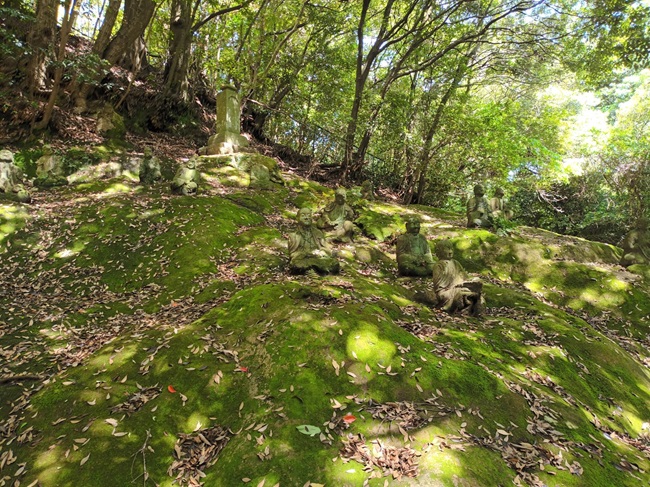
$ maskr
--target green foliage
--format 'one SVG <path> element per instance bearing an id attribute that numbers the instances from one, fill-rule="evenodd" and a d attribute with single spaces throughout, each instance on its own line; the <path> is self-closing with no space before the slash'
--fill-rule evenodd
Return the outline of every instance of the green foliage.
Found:
<path id="1" fill-rule="evenodd" d="M 100 153 L 86 148 L 74 147 L 68 149 L 63 156 L 63 163 L 64 171 L 66 175 L 72 174 L 83 167 L 96 165 L 102 161 L 102 157 Z"/>

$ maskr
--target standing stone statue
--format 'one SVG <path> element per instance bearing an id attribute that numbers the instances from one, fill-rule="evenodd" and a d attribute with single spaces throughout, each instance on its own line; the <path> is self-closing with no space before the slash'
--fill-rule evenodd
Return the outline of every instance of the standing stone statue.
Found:
<path id="1" fill-rule="evenodd" d="M 144 149 L 144 156 L 139 165 L 139 181 L 143 184 L 151 184 L 163 178 L 162 177 L 160 165 L 160 161 L 157 157 L 153 155 L 151 148 L 148 147 Z"/>
<path id="2" fill-rule="evenodd" d="M 295 232 L 289 235 L 288 244 L 288 249 L 290 261 L 289 266 L 290 272 L 296 274 L 303 274 L 310 270 L 314 270 L 320 274 L 334 274 L 339 272 L 340 266 L 338 261 L 332 257 L 332 253 L 325 239 L 324 233 L 313 225 L 311 208 L 303 208 L 298 211 L 297 218 L 298 226 Z"/>
<path id="3" fill-rule="evenodd" d="M 352 220 L 354 219 L 354 211 L 347 203 L 347 194 L 345 188 L 338 188 L 335 193 L 335 200 L 324 209 L 318 223 L 319 228 L 333 230 L 332 241 L 348 243 L 352 241 L 354 234 L 354 225 Z"/>
<path id="4" fill-rule="evenodd" d="M 420 221 L 416 218 L 411 218 L 406 223 L 406 234 L 401 235 L 397 240 L 396 245 L 396 256 L 399 275 L 404 276 L 430 277 L 432 272 L 433 264 L 433 260 L 430 248 L 425 237 L 419 233 L 421 228 Z"/>
<path id="5" fill-rule="evenodd" d="M 18 202 L 27 203 L 31 202 L 31 197 L 29 193 L 21 182 L 23 174 L 20 168 L 14 164 L 14 158 L 13 153 L 7 150 L 0 150 L 0 193 L 3 193 L 5 197 Z"/>
<path id="6" fill-rule="evenodd" d="M 512 211 L 508 209 L 506 203 L 504 199 L 504 193 L 503 188 L 497 187 L 494 192 L 494 197 L 489 200 L 489 207 L 493 217 L 498 218 L 503 218 L 509 220 L 512 216 Z"/>
<path id="7" fill-rule="evenodd" d="M 474 188 L 474 196 L 468 199 L 466 207 L 467 207 L 467 227 L 471 228 L 475 227 L 488 228 L 492 226 L 491 210 L 487 199 L 484 195 L 484 190 L 482 185 L 476 185 Z"/>
<path id="8" fill-rule="evenodd" d="M 453 259 L 453 246 L 450 240 L 441 240 L 436 245 L 436 255 L 439 259 L 433 267 L 432 274 L 432 286 L 438 302 L 438 306 L 450 313 L 462 313 L 477 316 L 482 313 L 484 306 L 484 301 L 482 297 L 482 283 L 477 280 L 466 280 L 464 271 L 460 263 Z"/>
<path id="9" fill-rule="evenodd" d="M 650 234 L 648 230 L 648 219 L 644 217 L 640 217 L 637 221 L 635 227 L 626 234 L 618 246 L 623 248 L 623 255 L 619 264 L 626 267 L 635 264 L 650 264 Z"/>
<path id="10" fill-rule="evenodd" d="M 197 193 L 200 182 L 200 174 L 196 167 L 196 158 L 191 158 L 186 164 L 179 167 L 171 184 L 171 191 L 176 194 L 189 195 L 193 195 Z"/>
<path id="11" fill-rule="evenodd" d="M 241 147 L 246 147 L 250 144 L 247 139 L 241 135 L 240 122 L 240 104 L 238 95 L 236 89 L 231 86 L 223 86 L 217 96 L 217 107 L 216 122 L 215 126 L 216 134 L 209 138 L 207 147 L 201 148 L 199 152 L 202 155 L 231 154 L 235 152 Z"/>

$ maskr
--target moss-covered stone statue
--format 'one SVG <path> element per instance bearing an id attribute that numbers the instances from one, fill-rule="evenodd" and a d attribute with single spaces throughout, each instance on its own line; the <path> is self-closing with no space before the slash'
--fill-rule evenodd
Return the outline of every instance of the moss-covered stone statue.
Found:
<path id="1" fill-rule="evenodd" d="M 35 186 L 46 188 L 59 186 L 63 186 L 68 184 L 67 178 L 65 177 L 64 160 L 62 156 L 55 154 L 51 146 L 45 145 L 43 149 L 43 154 L 36 162 L 36 178 L 34 181 Z"/>
<path id="2" fill-rule="evenodd" d="M 648 230 L 648 218 L 642 217 L 637 220 L 635 227 L 626 234 L 618 246 L 623 248 L 623 255 L 620 261 L 620 265 L 627 267 L 636 264 L 650 264 L 650 234 Z"/>
<path id="3" fill-rule="evenodd" d="M 148 147 L 144 149 L 144 155 L 139 166 L 139 181 L 143 184 L 151 184 L 162 179 L 160 164 L 160 160 L 155 156 L 153 154 L 151 148 Z"/>
<path id="4" fill-rule="evenodd" d="M 508 208 L 506 203 L 504 199 L 504 192 L 502 188 L 498 187 L 494 191 L 494 195 L 489 201 L 489 206 L 491 213 L 494 218 L 503 218 L 508 220 L 512 218 L 512 211 Z"/>
<path id="5" fill-rule="evenodd" d="M 406 223 L 406 233 L 402 235 L 397 239 L 396 246 L 396 256 L 398 267 L 398 271 L 401 276 L 430 277 L 432 272 L 433 263 L 433 259 L 430 248 L 426 239 L 420 232 L 421 222 L 416 218 L 410 218 Z"/>
<path id="6" fill-rule="evenodd" d="M 432 272 L 432 287 L 437 300 L 437 306 L 450 313 L 459 313 L 479 316 L 484 310 L 484 301 L 482 295 L 482 283 L 477 280 L 467 280 L 463 269 L 460 263 L 453 259 L 453 246 L 450 240 L 441 240 L 436 245 L 436 255 L 439 260 L 434 264 Z"/>
<path id="7" fill-rule="evenodd" d="M 189 195 L 194 195 L 198 192 L 198 188 L 200 183 L 200 174 L 196 167 L 196 158 L 191 158 L 186 164 L 179 167 L 171 184 L 171 191 L 176 194 Z"/>
<path id="8" fill-rule="evenodd" d="M 313 224 L 311 208 L 303 208 L 298 211 L 297 218 L 298 226 L 295 232 L 290 234 L 288 239 L 289 267 L 290 272 L 294 274 L 303 274 L 310 270 L 316 271 L 320 274 L 334 274 L 339 272 L 340 268 L 339 262 L 333 257 L 331 250 L 327 244 L 323 232 Z"/>
<path id="9" fill-rule="evenodd" d="M 372 181 L 368 180 L 364 180 L 362 184 L 361 185 L 361 197 L 366 200 L 369 201 L 374 201 L 375 197 L 373 184 Z"/>
<path id="10" fill-rule="evenodd" d="M 348 243 L 352 241 L 354 236 L 354 211 L 347 203 L 347 191 L 343 188 L 338 188 L 335 193 L 335 200 L 323 210 L 322 214 L 318 221 L 318 227 L 322 229 L 331 230 L 332 232 L 331 236 L 333 241 Z"/>
<path id="11" fill-rule="evenodd" d="M 23 175 L 21 169 L 14 164 L 14 158 L 13 153 L 7 150 L 2 150 L 0 153 L 0 194 L 5 198 L 14 201 L 25 203 L 31 202 L 31 197 L 29 193 L 21 182 Z"/>
<path id="12" fill-rule="evenodd" d="M 490 207 L 484 191 L 483 186 L 479 184 L 474 187 L 474 195 L 468 199 L 466 206 L 467 220 L 467 227 L 470 228 L 479 227 L 484 228 L 488 228 L 492 226 L 492 217 Z"/>

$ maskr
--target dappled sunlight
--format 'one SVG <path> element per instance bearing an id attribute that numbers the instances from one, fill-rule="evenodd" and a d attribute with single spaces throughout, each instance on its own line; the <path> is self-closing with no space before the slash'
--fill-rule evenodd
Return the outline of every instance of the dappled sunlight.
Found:
<path id="1" fill-rule="evenodd" d="M 346 349 L 348 357 L 357 360 L 374 365 L 378 364 L 385 367 L 389 366 L 397 351 L 395 344 L 391 341 L 380 338 L 378 334 L 378 328 L 374 325 L 367 323 L 360 323 L 361 327 L 350 332 L 347 337 L 347 344 Z"/>
<path id="2" fill-rule="evenodd" d="M 64 259 L 76 256 L 83 251 L 87 243 L 78 239 L 72 246 L 65 249 L 59 251 L 54 254 L 54 258 Z"/>

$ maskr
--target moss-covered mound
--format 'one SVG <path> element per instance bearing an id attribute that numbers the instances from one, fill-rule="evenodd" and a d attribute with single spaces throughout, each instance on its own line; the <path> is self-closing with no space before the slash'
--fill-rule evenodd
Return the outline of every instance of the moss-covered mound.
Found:
<path id="1" fill-rule="evenodd" d="M 378 201 L 358 203 L 360 235 L 354 244 L 338 246 L 343 271 L 339 276 L 291 276 L 286 273 L 286 236 L 299 206 L 323 207 L 333 196 L 333 190 L 288 176 L 264 190 L 248 189 L 245 166 L 215 159 L 202 161 L 204 183 L 198 197 L 170 196 L 168 180 L 145 188 L 127 177 L 35 192 L 33 205 L 0 205 L 0 358 L 0 485 L 80 486 L 151 485 L 265 486 L 460 485 L 638 486 L 650 482 L 650 382 L 648 350 L 649 273 L 645 268 L 626 270 L 616 265 L 620 249 L 522 227 L 505 236 L 462 228 L 462 216 L 419 207 L 403 207 Z M 392 240 L 412 213 L 418 214 L 429 239 L 452 238 L 458 258 L 469 272 L 483 279 L 488 312 L 480 319 L 449 316 L 411 300 L 419 282 L 396 277 Z"/>

